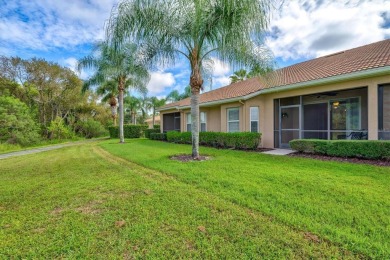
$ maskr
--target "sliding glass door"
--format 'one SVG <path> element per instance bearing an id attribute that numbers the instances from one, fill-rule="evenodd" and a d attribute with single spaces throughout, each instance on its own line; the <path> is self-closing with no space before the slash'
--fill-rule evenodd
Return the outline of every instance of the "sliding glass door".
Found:
<path id="1" fill-rule="evenodd" d="M 280 112 L 281 110 L 280 116 L 281 128 L 280 147 L 283 148 L 288 148 L 289 146 L 289 141 L 300 138 L 300 105 L 296 105 L 298 106 L 293 106 L 281 107 Z"/>
<path id="2" fill-rule="evenodd" d="M 334 140 L 337 139 L 362 139 L 356 135 L 363 135 L 361 130 L 360 113 L 360 102 L 359 98 L 349 98 L 347 99 L 331 100 L 329 105 L 331 106 L 330 115 L 330 139 Z"/>

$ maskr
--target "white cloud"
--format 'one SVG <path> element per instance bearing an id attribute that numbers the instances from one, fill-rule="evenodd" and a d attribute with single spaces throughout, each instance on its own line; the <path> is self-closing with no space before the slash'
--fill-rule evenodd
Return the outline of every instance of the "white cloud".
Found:
<path id="1" fill-rule="evenodd" d="M 64 66 L 68 68 L 74 72 L 82 79 L 87 79 L 91 76 L 93 72 L 90 70 L 83 69 L 80 73 L 77 69 L 78 61 L 75 57 L 70 57 L 64 60 L 63 60 L 62 64 L 64 64 Z"/>
<path id="2" fill-rule="evenodd" d="M 229 85 L 231 80 L 229 77 L 230 76 L 224 76 L 220 77 L 217 77 L 213 79 L 213 82 L 217 83 L 215 84 L 216 86 L 221 87 Z M 214 89 L 214 86 L 213 87 Z"/>
<path id="3" fill-rule="evenodd" d="M 266 42 L 276 56 L 286 60 L 290 59 L 309 58 L 316 57 L 385 39 L 390 37 L 390 28 L 384 28 L 385 18 L 390 14 L 383 11 L 390 10 L 390 1 L 383 0 L 365 1 L 345 1 L 347 0 L 333 1 L 299 0 L 297 1 L 286 1 L 279 14 L 275 14 L 271 22 L 271 37 L 267 38 Z"/>
<path id="4" fill-rule="evenodd" d="M 215 77 L 225 76 L 226 74 L 230 73 L 230 69 L 231 70 L 229 65 L 216 58 L 212 57 L 214 58 L 211 58 L 211 62 L 210 64 L 212 67 L 212 75 Z"/>
<path id="5" fill-rule="evenodd" d="M 3 1 L 0 11 L 0 41 L 7 44 L 9 48 L 15 47 L 20 48 L 25 48 L 33 50 L 47 50 L 58 47 L 67 48 L 71 48 L 83 44 L 89 44 L 104 37 L 104 22 L 109 16 L 113 6 L 119 0 L 93 0 L 89 1 L 71 0 L 63 1 L 41 0 L 34 1 Z"/>
<path id="6" fill-rule="evenodd" d="M 175 83 L 175 79 L 172 73 L 158 72 L 151 72 L 151 78 L 147 86 L 150 95 L 152 96 L 157 94 L 161 94 L 165 89 L 174 85 Z"/>

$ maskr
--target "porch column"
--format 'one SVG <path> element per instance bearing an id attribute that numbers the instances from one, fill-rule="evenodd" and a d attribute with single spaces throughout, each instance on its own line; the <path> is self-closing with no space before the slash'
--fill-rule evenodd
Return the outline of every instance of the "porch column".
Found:
<path id="1" fill-rule="evenodd" d="M 378 140 L 378 86 L 375 84 L 371 83 L 368 87 L 368 140 Z"/>

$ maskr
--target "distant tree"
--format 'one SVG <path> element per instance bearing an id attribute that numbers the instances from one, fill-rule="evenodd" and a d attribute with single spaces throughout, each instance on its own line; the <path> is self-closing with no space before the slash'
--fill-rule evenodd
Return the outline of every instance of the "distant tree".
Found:
<path id="1" fill-rule="evenodd" d="M 129 95 L 124 98 L 124 105 L 128 110 L 130 115 L 131 121 L 132 124 L 136 124 L 137 120 L 136 120 L 138 112 L 140 111 L 141 107 L 141 103 L 139 99 L 139 98 Z"/>
<path id="2" fill-rule="evenodd" d="M 150 100 L 152 111 L 152 124 L 154 128 L 155 123 L 156 109 L 164 105 L 165 105 L 166 101 L 165 99 L 159 99 L 156 97 L 151 97 Z"/>
<path id="3" fill-rule="evenodd" d="M 117 101 L 118 89 L 117 82 L 113 80 L 108 80 L 99 85 L 97 89 L 96 88 L 96 93 L 101 96 L 102 96 L 102 102 L 107 102 L 110 106 L 111 110 L 111 114 L 114 126 L 116 126 L 117 112 L 117 107 L 118 103 Z"/>
<path id="4" fill-rule="evenodd" d="M 270 59 L 269 53 L 264 46 L 258 45 L 261 41 L 268 24 L 268 19 L 273 0 L 263 0 L 259 1 L 247 0 L 209 1 L 175 0 L 155 1 L 145 0 L 127 0 L 119 3 L 116 10 L 112 12 L 107 28 L 108 39 L 116 46 L 120 46 L 125 41 L 131 39 L 143 43 L 144 58 L 154 64 L 175 63 L 180 56 L 186 59 L 191 69 L 189 82 L 191 87 L 192 143 L 192 157 L 195 159 L 199 158 L 199 94 L 203 87 L 203 76 L 202 72 L 205 62 L 212 57 L 216 57 L 225 62 L 241 66 L 251 66 L 258 64 L 268 63 Z"/>
<path id="5" fill-rule="evenodd" d="M 248 77 L 249 79 L 247 71 L 245 69 L 241 69 L 237 71 L 235 71 L 233 75 L 229 77 L 231 80 L 231 84 L 242 81 L 246 80 Z"/>
<path id="6" fill-rule="evenodd" d="M 91 86 L 101 84 L 109 80 L 116 80 L 118 88 L 119 110 L 119 121 L 120 143 L 124 143 L 124 102 L 123 104 L 125 90 L 130 87 L 138 90 L 142 92 L 147 92 L 146 84 L 150 77 L 147 69 L 140 61 L 137 44 L 127 43 L 117 48 L 108 44 L 107 42 L 101 42 L 96 44 L 95 51 L 92 55 L 80 59 L 78 65 L 79 70 L 86 68 L 96 69 L 96 71 L 91 78 L 86 81 L 82 90 L 88 90 Z"/>
<path id="7" fill-rule="evenodd" d="M 190 86 L 186 86 L 183 93 L 180 94 L 178 90 L 172 90 L 166 97 L 166 101 L 175 102 L 179 101 L 183 99 L 191 97 L 191 88 Z"/>

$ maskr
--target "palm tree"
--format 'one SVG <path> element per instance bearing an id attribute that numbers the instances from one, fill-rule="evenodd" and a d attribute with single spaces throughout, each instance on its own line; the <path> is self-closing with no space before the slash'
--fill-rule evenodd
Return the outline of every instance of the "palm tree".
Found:
<path id="1" fill-rule="evenodd" d="M 102 101 L 104 102 L 108 102 L 111 108 L 111 113 L 113 121 L 114 126 L 116 126 L 117 110 L 117 106 L 118 104 L 116 96 L 118 95 L 118 90 L 117 83 L 112 80 L 108 80 L 110 81 L 106 81 L 102 84 L 96 89 L 96 93 L 100 96 L 102 96 Z"/>
<path id="2" fill-rule="evenodd" d="M 140 100 L 136 97 L 132 96 L 129 95 L 124 98 L 124 104 L 128 110 L 130 114 L 131 122 L 132 124 L 136 124 L 136 116 L 140 110 L 141 108 L 141 104 Z"/>
<path id="3" fill-rule="evenodd" d="M 165 99 L 159 99 L 156 97 L 151 97 L 150 100 L 152 111 L 152 124 L 154 128 L 155 122 L 156 110 L 157 108 L 162 106 L 165 105 L 166 101 Z"/>
<path id="4" fill-rule="evenodd" d="M 191 96 L 191 88 L 192 87 L 189 86 L 185 87 L 184 91 L 181 95 L 178 90 L 173 90 L 166 96 L 166 100 L 172 102 L 176 102 L 189 97 Z"/>
<path id="5" fill-rule="evenodd" d="M 161 1 L 139 0 L 123 0 L 112 13 L 107 25 L 107 31 L 108 39 L 116 46 L 120 46 L 122 42 L 131 39 L 139 41 L 143 47 L 143 57 L 153 64 L 171 64 L 176 62 L 180 56 L 185 58 L 189 63 L 191 70 L 190 78 L 191 94 L 192 138 L 192 158 L 199 159 L 199 94 L 203 87 L 203 76 L 202 71 L 207 60 L 213 57 L 237 66 L 252 66 L 256 64 L 269 64 L 270 56 L 269 51 L 260 44 L 263 40 L 264 32 L 267 27 L 269 14 L 272 7 L 272 0 L 167 0 Z"/>
<path id="6" fill-rule="evenodd" d="M 139 60 L 138 46 L 133 43 L 125 43 L 119 48 L 115 48 L 111 46 L 106 42 L 100 42 L 96 45 L 94 53 L 79 60 L 78 69 L 89 68 L 96 69 L 95 74 L 88 80 L 84 83 L 84 91 L 93 85 L 100 84 L 108 80 L 113 80 L 117 81 L 119 105 L 119 121 L 120 143 L 124 143 L 124 132 L 123 128 L 124 122 L 123 98 L 125 89 L 131 87 L 142 92 L 146 92 L 146 83 L 149 79 L 149 74 L 147 69 Z"/>
<path id="7" fill-rule="evenodd" d="M 240 69 L 240 70 L 234 72 L 234 73 L 231 77 L 230 75 L 231 83 L 231 84 L 234 83 L 242 81 L 247 79 L 248 77 L 249 79 L 247 71 L 244 69 Z"/>

